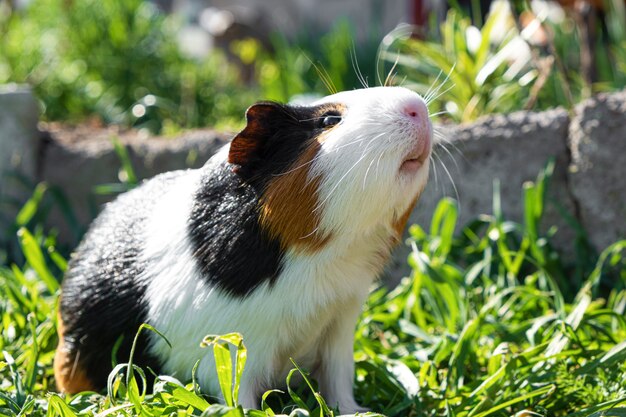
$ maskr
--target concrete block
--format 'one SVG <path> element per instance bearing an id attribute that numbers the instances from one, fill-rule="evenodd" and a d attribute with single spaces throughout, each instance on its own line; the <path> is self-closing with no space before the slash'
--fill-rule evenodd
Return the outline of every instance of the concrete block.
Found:
<path id="1" fill-rule="evenodd" d="M 115 151 L 112 140 L 116 137 L 126 147 L 138 180 L 146 179 L 163 172 L 202 166 L 231 136 L 209 130 L 201 130 L 185 133 L 175 139 L 171 138 L 143 138 L 135 132 L 120 134 L 109 129 L 95 131 L 78 128 L 74 131 L 60 130 L 50 132 L 52 138 L 46 147 L 42 162 L 40 180 L 45 181 L 62 192 L 74 213 L 77 224 L 73 224 L 57 205 L 50 215 L 49 224 L 54 226 L 59 232 L 60 240 L 65 243 L 74 243 L 100 210 L 103 204 L 115 198 L 116 194 L 98 195 L 94 191 L 98 185 L 119 183 L 122 175 L 120 158 Z"/>
<path id="2" fill-rule="evenodd" d="M 28 182 L 34 181 L 36 172 L 36 161 L 38 145 L 40 134 L 37 128 L 39 113 L 37 103 L 29 87 L 12 84 L 0 86 L 0 211 L 5 220 L 12 220 L 22 204 L 29 196 L 32 190 L 30 186 L 17 179 L 18 175 Z"/>
<path id="3" fill-rule="evenodd" d="M 600 251 L 617 240 L 626 238 L 626 91 L 614 94 L 603 94 L 579 104 L 576 108 L 574 117 L 570 126 L 570 142 L 572 157 L 570 172 L 572 192 L 579 205 L 579 218 L 591 241 L 597 250 Z"/>

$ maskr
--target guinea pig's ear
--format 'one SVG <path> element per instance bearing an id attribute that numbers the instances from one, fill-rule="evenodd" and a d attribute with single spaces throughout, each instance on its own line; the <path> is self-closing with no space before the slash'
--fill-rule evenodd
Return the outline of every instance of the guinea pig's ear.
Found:
<path id="1" fill-rule="evenodd" d="M 278 119 L 285 117 L 285 111 L 284 107 L 277 103 L 271 102 L 259 102 L 249 107 L 246 113 L 247 125 L 231 142 L 228 159 L 229 163 L 238 165 L 242 167 L 246 166 L 260 159 L 260 152 L 264 142 L 274 134 L 276 129 Z"/>

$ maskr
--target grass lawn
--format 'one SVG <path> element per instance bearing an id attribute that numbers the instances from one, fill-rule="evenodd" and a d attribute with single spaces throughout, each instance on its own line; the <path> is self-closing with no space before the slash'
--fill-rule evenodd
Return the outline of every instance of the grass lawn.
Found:
<path id="1" fill-rule="evenodd" d="M 357 364 L 356 395 L 361 404 L 389 416 L 626 416 L 626 240 L 614 244 L 598 255 L 587 249 L 582 231 L 575 243 L 578 256 L 575 265 L 564 265 L 558 253 L 550 246 L 550 236 L 542 235 L 538 226 L 543 212 L 549 166 L 534 183 L 525 186 L 525 217 L 523 225 L 504 220 L 495 193 L 493 214 L 483 216 L 462 229 L 456 225 L 456 204 L 444 198 L 434 214 L 431 230 L 411 227 L 413 252 L 409 260 L 414 272 L 392 291 L 382 288 L 372 292 L 356 330 L 355 359 Z M 56 337 L 55 311 L 65 259 L 39 226 L 32 225 L 33 199 L 18 216 L 19 240 L 25 261 L 0 266 L 0 326 L 2 330 L 0 368 L 0 415 L 17 416 L 139 415 L 144 416 L 242 416 L 245 412 L 236 405 L 238 379 L 245 357 L 245 341 L 234 335 L 204 341 L 222 366 L 220 376 L 227 405 L 221 405 L 201 394 L 192 382 L 186 385 L 168 376 L 157 378 L 152 394 L 144 394 L 141 383 L 143 370 L 119 363 L 105 393 L 88 392 L 69 397 L 55 393 L 52 366 Z M 320 396 L 315 393 L 315 381 L 305 378 L 306 383 L 266 393 L 261 409 L 246 411 L 249 416 L 295 415 L 333 415 Z M 237 351 L 237 367 L 232 369 L 230 353 Z M 290 377 L 307 371 L 295 368 Z M 227 349 L 233 343 L 238 349 Z"/>

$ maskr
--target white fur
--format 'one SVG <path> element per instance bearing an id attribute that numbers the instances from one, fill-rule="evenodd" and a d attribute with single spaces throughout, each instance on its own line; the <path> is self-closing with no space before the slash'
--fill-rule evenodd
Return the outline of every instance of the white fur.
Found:
<path id="1" fill-rule="evenodd" d="M 412 201 L 424 189 L 428 176 L 428 158 L 415 177 L 410 177 L 400 174 L 399 169 L 404 157 L 417 142 L 427 136 L 432 137 L 432 127 L 427 119 L 416 125 L 403 114 L 403 108 L 408 104 L 424 101 L 416 93 L 401 87 L 378 87 L 369 89 L 343 92 L 329 96 L 315 103 L 340 102 L 348 107 L 341 123 L 330 131 L 323 142 L 321 151 L 314 163 L 311 176 L 320 175 L 323 179 L 320 195 L 322 203 L 322 232 L 333 230 L 346 234 L 357 234 L 370 227 L 374 227 L 404 213 Z"/>
<path id="2" fill-rule="evenodd" d="M 394 217 L 405 211 L 426 182 L 428 168 L 427 162 L 415 178 L 405 178 L 397 173 L 403 157 L 420 132 L 411 131 L 396 113 L 403 102 L 420 98 L 404 89 L 385 88 L 343 93 L 325 99 L 347 105 L 347 112 L 342 122 L 330 131 L 319 156 L 312 166 L 311 175 L 321 175 L 321 227 L 333 233 L 333 237 L 323 249 L 313 254 L 290 251 L 286 255 L 282 272 L 272 287 L 264 283 L 246 298 L 231 298 L 209 285 L 196 268 L 187 231 L 193 195 L 198 188 L 199 174 L 182 177 L 151 215 L 146 232 L 147 246 L 143 254 L 149 267 L 145 272 L 149 284 L 146 295 L 149 306 L 148 321 L 167 336 L 172 345 L 171 349 L 159 336 L 152 335 L 152 352 L 165 359 L 164 370 L 183 380 L 189 380 L 194 363 L 200 359 L 197 376 L 202 389 L 214 395 L 219 395 L 212 350 L 200 348 L 200 342 L 206 334 L 242 333 L 248 350 L 248 357 L 240 393 L 240 402 L 247 408 L 258 406 L 258 397 L 267 389 L 284 384 L 284 378 L 291 367 L 290 358 L 314 372 L 323 393 L 331 406 L 338 406 L 343 413 L 360 410 L 352 394 L 354 328 L 363 303 L 388 254 Z M 223 149 L 214 161 L 226 158 L 227 149 Z"/>

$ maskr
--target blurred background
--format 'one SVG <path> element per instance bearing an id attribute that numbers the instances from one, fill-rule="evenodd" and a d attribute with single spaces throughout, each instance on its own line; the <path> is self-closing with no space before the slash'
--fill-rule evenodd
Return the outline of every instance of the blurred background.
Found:
<path id="1" fill-rule="evenodd" d="M 425 93 L 434 82 L 448 81 L 430 111 L 453 121 L 469 121 L 488 113 L 529 109 L 538 110 L 558 106 L 568 107 L 595 92 L 622 89 L 626 84 L 626 17 L 623 0 L 498 1 L 478 0 L 200 0 L 109 0 L 0 0 L 0 83 L 26 83 L 33 86 L 44 121 L 83 122 L 132 126 L 157 134 L 173 134 L 183 129 L 201 126 L 236 128 L 241 125 L 243 109 L 259 98 L 289 101 L 301 95 L 326 95 L 332 89 L 342 90 L 382 84 L 391 72 L 394 84 L 401 84 Z"/>

